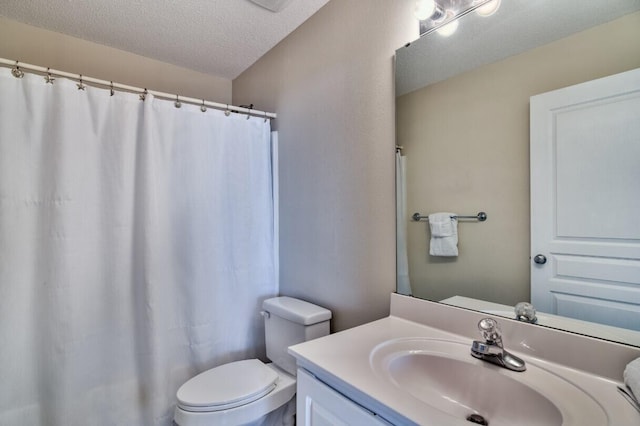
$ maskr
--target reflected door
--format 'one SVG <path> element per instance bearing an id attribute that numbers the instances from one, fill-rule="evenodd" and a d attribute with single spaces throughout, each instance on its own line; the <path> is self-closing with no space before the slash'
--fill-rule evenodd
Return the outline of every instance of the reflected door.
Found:
<path id="1" fill-rule="evenodd" d="M 616 326 L 640 330 L 640 69 L 534 96 L 530 99 L 531 139 L 531 297 L 533 305 L 540 311 Z"/>

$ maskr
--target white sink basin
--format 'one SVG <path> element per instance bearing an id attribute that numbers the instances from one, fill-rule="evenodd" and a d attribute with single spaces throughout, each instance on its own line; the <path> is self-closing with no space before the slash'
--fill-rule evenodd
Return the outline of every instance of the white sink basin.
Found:
<path id="1" fill-rule="evenodd" d="M 453 424 L 473 424 L 463 421 L 473 414 L 482 416 L 490 426 L 513 425 L 536 425 L 545 426 L 568 425 L 607 424 L 607 416 L 601 406 L 589 395 L 573 384 L 527 360 L 527 370 L 523 372 L 514 372 L 472 357 L 470 353 L 471 342 L 467 343 L 438 339 L 417 338 L 390 340 L 375 347 L 370 356 L 371 368 L 378 377 L 394 386 L 401 392 L 452 416 Z"/>

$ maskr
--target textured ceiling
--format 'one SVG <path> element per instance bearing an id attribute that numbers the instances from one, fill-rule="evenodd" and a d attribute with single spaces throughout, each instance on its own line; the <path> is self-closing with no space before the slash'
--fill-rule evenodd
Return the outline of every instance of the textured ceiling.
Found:
<path id="1" fill-rule="evenodd" d="M 234 79 L 329 1 L 327 0 L 294 0 L 280 13 L 275 13 L 254 4 L 247 0 L 0 0 L 0 15 L 13 20 L 138 54 L 144 56 L 228 79 Z"/>
<path id="2" fill-rule="evenodd" d="M 461 18 L 457 31 L 449 37 L 444 37 L 436 33 L 429 34 L 396 51 L 396 95 L 400 96 L 423 87 L 476 68 L 551 42 L 572 34 L 615 19 L 629 13 L 640 10 L 640 0 L 502 0 L 500 8 L 496 14 L 490 17 L 482 18 L 473 13 Z"/>

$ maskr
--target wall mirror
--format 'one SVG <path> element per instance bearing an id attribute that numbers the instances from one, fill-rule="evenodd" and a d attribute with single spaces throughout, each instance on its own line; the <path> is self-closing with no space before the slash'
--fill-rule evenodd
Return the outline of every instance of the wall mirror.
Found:
<path id="1" fill-rule="evenodd" d="M 640 68 L 640 3 L 636 0 L 585 1 L 575 0 L 503 0 L 492 17 L 469 13 L 459 19 L 457 31 L 446 37 L 434 31 L 396 51 L 396 141 L 402 155 L 397 157 L 398 181 L 398 292 L 513 318 L 516 303 L 531 301 L 531 271 L 536 268 L 531 251 L 530 130 L 530 97 Z M 632 294 L 624 301 L 611 302 L 599 293 L 592 300 L 631 320 L 622 325 L 580 320 L 580 313 L 552 315 L 538 309 L 538 320 L 540 324 L 620 342 L 640 346 L 640 236 L 640 221 L 635 222 L 632 236 L 636 258 L 621 260 L 626 271 L 622 286 Z M 458 257 L 437 257 L 429 255 L 430 224 L 410 218 L 415 213 L 451 212 L 460 215 L 475 215 L 481 211 L 487 212 L 487 221 L 458 220 Z M 597 273 L 584 284 L 596 288 L 603 280 Z M 635 165 L 640 171 L 640 144 L 637 140 Z M 634 198 L 640 201 L 640 185 L 635 180 Z M 616 220 L 616 212 L 612 211 L 604 220 Z M 547 267 L 557 267 L 551 258 Z"/>

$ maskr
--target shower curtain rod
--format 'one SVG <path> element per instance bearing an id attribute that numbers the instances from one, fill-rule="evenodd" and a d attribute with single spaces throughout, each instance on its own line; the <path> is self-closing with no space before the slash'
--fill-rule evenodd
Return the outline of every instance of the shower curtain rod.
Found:
<path id="1" fill-rule="evenodd" d="M 113 89 L 117 89 L 124 91 L 138 93 L 142 95 L 147 94 L 151 94 L 156 97 L 168 100 L 174 100 L 181 103 L 186 103 L 219 109 L 228 110 L 249 115 L 273 119 L 277 118 L 277 114 L 248 108 L 208 101 L 201 99 L 180 96 L 176 94 L 161 92 L 100 79 L 53 69 L 17 61 L 0 58 L 0 64 L 3 65 L 13 66 L 16 70 L 24 69 L 71 79 L 84 83 L 91 83 Z"/>

